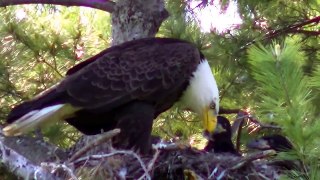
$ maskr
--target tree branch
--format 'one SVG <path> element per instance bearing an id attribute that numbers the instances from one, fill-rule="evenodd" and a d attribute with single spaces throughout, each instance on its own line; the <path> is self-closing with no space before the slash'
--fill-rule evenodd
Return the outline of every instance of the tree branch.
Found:
<path id="1" fill-rule="evenodd" d="M 251 41 L 240 47 L 238 51 L 243 51 L 247 49 L 250 45 L 254 44 L 259 41 L 262 41 L 268 39 L 272 39 L 280 35 L 285 34 L 289 34 L 287 33 L 294 34 L 298 34 L 296 33 L 304 34 L 308 36 L 319 36 L 320 32 L 320 31 L 314 31 L 302 30 L 302 27 L 313 24 L 319 24 L 320 20 L 320 16 L 317 16 L 317 17 L 301 22 L 296 24 L 290 25 L 286 27 L 276 30 L 270 30 L 270 31 L 266 33 L 266 35 L 259 40 L 257 38 Z"/>
<path id="2" fill-rule="evenodd" d="M 80 163 L 84 161 L 93 160 L 98 160 L 117 155 L 122 154 L 126 155 L 130 155 L 134 157 L 140 164 L 140 165 L 144 172 L 144 175 L 142 175 L 148 179 L 151 179 L 151 177 L 147 169 L 147 167 L 139 155 L 132 151 L 126 150 L 117 150 L 107 154 L 92 155 L 80 158 L 71 163 L 67 164 L 70 166 L 73 166 L 78 163 Z"/>
<path id="3" fill-rule="evenodd" d="M 303 34 L 309 36 L 319 36 L 320 35 L 320 31 L 314 31 L 302 30 L 296 29 L 298 30 L 292 30 L 288 32 L 290 33 L 297 34 L 300 33 L 298 34 Z"/>
<path id="4" fill-rule="evenodd" d="M 236 114 L 240 112 L 242 110 L 240 109 L 226 109 L 222 107 L 220 107 L 219 112 L 219 114 Z"/>
<path id="5" fill-rule="evenodd" d="M 63 0 L 0 0 L 0 7 L 4 7 L 12 5 L 32 4 L 51 4 L 55 5 L 72 6 L 81 6 L 93 8 L 102 10 L 108 12 L 112 13 L 114 9 L 115 3 L 115 2 L 108 0 Z"/>
<path id="6" fill-rule="evenodd" d="M 68 161 L 71 162 L 79 158 L 83 155 L 90 149 L 101 144 L 101 143 L 105 142 L 115 136 L 119 134 L 120 133 L 120 129 L 113 129 L 103 134 L 94 141 L 88 144 L 84 147 L 75 153 Z"/>
<path id="7" fill-rule="evenodd" d="M 2 157 L 1 159 L 1 163 L 2 163 L 10 170 L 8 171 L 14 172 L 17 176 L 22 177 L 28 179 L 39 179 L 37 178 L 44 179 L 56 179 L 56 177 L 52 174 L 46 171 L 46 169 L 45 169 L 40 166 L 36 165 L 32 162 L 27 159 L 22 155 L 18 153 L 12 149 L 6 146 L 2 138 L 0 141 L 0 153 Z"/>
<path id="8" fill-rule="evenodd" d="M 293 33 L 295 31 L 301 31 L 301 28 L 304 26 L 320 22 L 320 16 L 318 16 L 316 17 L 311 19 L 295 24 L 289 26 L 278 30 L 274 30 L 270 32 L 266 35 L 266 38 L 273 38 L 282 34 L 289 33 Z M 298 32 L 296 33 L 300 33 L 302 32 Z M 319 31 L 315 31 L 318 32 L 319 34 Z"/>

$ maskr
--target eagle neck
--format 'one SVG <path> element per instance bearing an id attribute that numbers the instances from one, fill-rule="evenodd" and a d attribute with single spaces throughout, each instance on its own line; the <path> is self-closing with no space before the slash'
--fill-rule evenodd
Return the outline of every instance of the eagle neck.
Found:
<path id="1" fill-rule="evenodd" d="M 190 82 L 186 89 L 183 93 L 181 98 L 180 101 L 184 107 L 185 108 L 197 113 L 201 113 L 205 107 L 210 105 L 210 103 L 214 101 L 214 98 L 216 98 L 216 102 L 219 102 L 219 96 L 218 89 L 215 78 L 214 77 L 208 62 L 206 59 L 202 59 L 194 72 L 191 77 L 189 81 Z M 219 104 L 216 104 L 217 107 L 219 107 Z"/>

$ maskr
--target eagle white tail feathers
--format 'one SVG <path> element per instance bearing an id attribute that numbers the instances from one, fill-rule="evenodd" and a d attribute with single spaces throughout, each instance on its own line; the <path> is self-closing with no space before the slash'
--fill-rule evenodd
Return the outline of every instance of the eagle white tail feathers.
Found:
<path id="1" fill-rule="evenodd" d="M 3 133 L 7 136 L 17 136 L 32 130 L 35 128 L 39 127 L 62 120 L 68 117 L 71 117 L 72 115 L 75 111 L 79 110 L 79 108 L 76 108 L 69 104 L 57 104 L 40 109 L 31 111 L 21 117 L 13 122 L 14 123 L 10 124 L 4 128 L 3 129 Z"/>

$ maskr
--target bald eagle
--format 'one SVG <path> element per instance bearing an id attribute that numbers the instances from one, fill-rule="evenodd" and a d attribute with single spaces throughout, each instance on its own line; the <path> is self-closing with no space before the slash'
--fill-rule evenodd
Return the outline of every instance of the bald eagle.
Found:
<path id="1" fill-rule="evenodd" d="M 197 48 L 190 43 L 181 40 L 168 38 L 148 38 L 130 41 L 107 49 L 93 57 L 75 66 L 68 71 L 65 78 L 56 85 L 32 99 L 13 108 L 7 118 L 8 125 L 3 129 L 4 134 L 10 136 L 21 134 L 48 123 L 64 120 L 85 134 L 92 135 L 120 127 L 119 142 L 124 148 L 134 148 L 142 152 L 148 150 L 153 119 L 179 101 L 188 109 L 198 114 L 203 121 L 204 129 L 209 132 L 213 132 L 217 122 L 216 117 L 219 111 L 219 95 L 217 85 L 208 62 Z"/>

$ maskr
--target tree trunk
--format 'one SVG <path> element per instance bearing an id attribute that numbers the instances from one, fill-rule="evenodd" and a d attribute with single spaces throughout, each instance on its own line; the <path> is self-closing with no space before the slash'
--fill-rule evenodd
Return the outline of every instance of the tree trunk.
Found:
<path id="1" fill-rule="evenodd" d="M 119 0 L 115 6 L 112 15 L 112 45 L 116 45 L 131 40 L 149 37 L 154 37 L 158 31 L 159 28 L 162 22 L 168 17 L 168 13 L 164 6 L 164 2 L 161 0 Z"/>
<path id="2" fill-rule="evenodd" d="M 116 45 L 131 40 L 150 37 L 154 37 L 158 31 L 161 24 L 169 15 L 167 11 L 164 6 L 164 1 L 160 0 L 119 0 L 115 6 L 112 15 L 112 45 Z M 100 135 L 89 136 L 83 135 L 78 141 L 70 153 L 72 154 L 80 149 L 87 144 L 97 139 Z M 93 148 L 85 154 L 86 156 L 103 152 L 107 151 L 106 144 L 101 144 L 101 146 Z"/>

